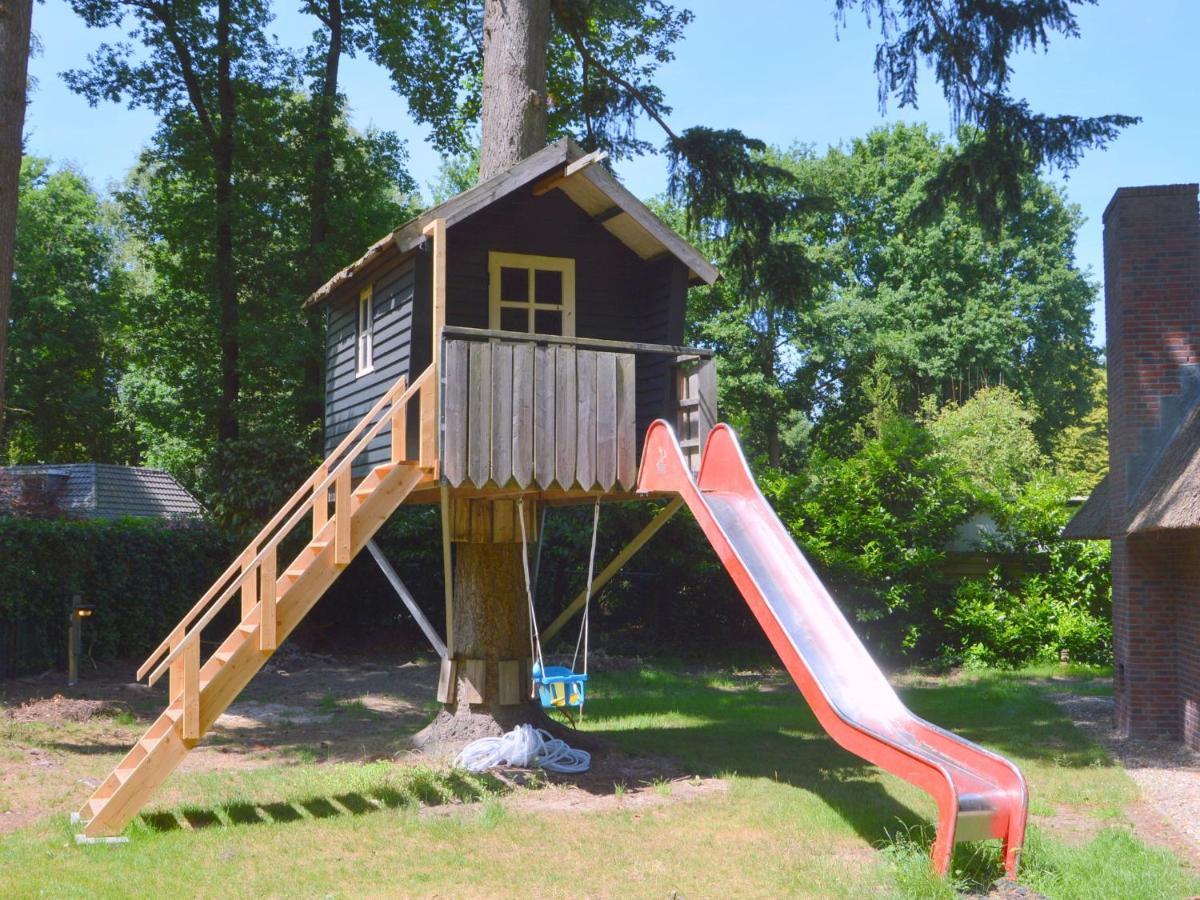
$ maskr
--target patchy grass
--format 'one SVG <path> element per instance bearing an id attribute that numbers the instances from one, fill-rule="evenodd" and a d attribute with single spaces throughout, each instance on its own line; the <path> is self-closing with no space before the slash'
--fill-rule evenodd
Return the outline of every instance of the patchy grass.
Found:
<path id="1" fill-rule="evenodd" d="M 686 774 L 725 778 L 729 789 L 687 800 L 664 779 L 650 784 L 660 801 L 648 807 L 629 803 L 625 781 L 580 789 L 614 795 L 619 802 L 589 813 L 536 805 L 536 791 L 513 792 L 496 779 L 394 762 L 335 762 L 322 746 L 298 745 L 288 759 L 250 769 L 177 773 L 164 800 L 131 825 L 129 845 L 76 847 L 65 815 L 18 829 L 0 839 L 0 882 L 4 896 L 113 896 L 210 893 L 277 896 L 446 895 L 459 897 L 531 895 L 663 896 L 944 897 L 984 888 L 1000 875 L 995 844 L 960 845 L 950 881 L 933 878 L 927 860 L 934 806 L 924 794 L 835 747 L 786 678 L 650 667 L 598 676 L 582 727 L 635 754 L 675 757 Z M 1200 884 L 1167 853 L 1147 848 L 1131 835 L 1123 811 L 1138 795 L 1134 784 L 1044 696 L 1046 678 L 1056 678 L 1054 690 L 1073 689 L 1055 672 L 961 674 L 947 679 L 916 678 L 902 693 L 918 713 L 1015 758 L 1029 778 L 1035 813 L 1021 882 L 1051 897 L 1183 897 L 1200 892 Z M 87 742 L 78 725 L 52 733 L 38 726 L 0 734 L 14 748 Z M 1087 842 L 1071 844 L 1056 837 L 1053 814 L 1064 809 L 1097 819 L 1099 832 Z M 353 700 L 317 695 L 312 703 L 345 720 L 366 717 Z M 81 790 L 69 779 L 62 789 L 73 806 Z M 1071 675 L 1090 690 L 1094 672 Z"/>

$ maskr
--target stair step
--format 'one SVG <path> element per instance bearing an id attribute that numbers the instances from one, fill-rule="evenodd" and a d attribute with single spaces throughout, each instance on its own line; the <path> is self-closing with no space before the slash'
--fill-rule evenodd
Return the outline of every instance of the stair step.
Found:
<path id="1" fill-rule="evenodd" d="M 285 577 L 298 578 L 306 572 L 308 568 L 297 568 L 289 569 L 284 572 Z"/>
<path id="2" fill-rule="evenodd" d="M 222 663 L 228 662 L 234 655 L 235 651 L 223 651 L 219 650 L 214 653 L 212 658 L 216 659 Z"/>
<path id="3" fill-rule="evenodd" d="M 137 769 L 137 764 L 130 766 L 116 768 L 113 773 L 121 784 L 125 784 Z"/>

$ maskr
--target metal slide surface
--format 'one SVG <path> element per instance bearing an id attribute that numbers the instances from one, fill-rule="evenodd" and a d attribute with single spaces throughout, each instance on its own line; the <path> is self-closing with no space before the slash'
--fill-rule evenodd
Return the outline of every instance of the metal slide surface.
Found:
<path id="1" fill-rule="evenodd" d="M 1016 873 L 1026 823 L 1027 791 L 1021 772 L 1007 759 L 921 719 L 905 707 L 753 481 L 734 431 L 722 423 L 707 438 L 699 474 L 693 482 L 671 427 L 661 419 L 652 424 L 645 439 L 638 491 L 678 493 L 683 497 L 823 727 L 845 749 L 922 788 L 934 797 L 938 808 L 937 834 L 932 853 L 937 872 L 946 873 L 956 841 L 1001 838 L 1004 864 L 1010 876 Z"/>

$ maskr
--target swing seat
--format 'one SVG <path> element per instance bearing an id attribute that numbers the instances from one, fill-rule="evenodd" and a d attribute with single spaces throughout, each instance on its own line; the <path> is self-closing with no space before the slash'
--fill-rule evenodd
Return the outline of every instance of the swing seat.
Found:
<path id="1" fill-rule="evenodd" d="M 543 669 L 535 662 L 532 671 L 533 681 L 537 688 L 539 699 L 543 707 L 548 709 L 568 707 L 581 708 L 585 700 L 585 684 L 588 679 L 588 674 L 578 674 L 563 666 L 547 666 Z"/>

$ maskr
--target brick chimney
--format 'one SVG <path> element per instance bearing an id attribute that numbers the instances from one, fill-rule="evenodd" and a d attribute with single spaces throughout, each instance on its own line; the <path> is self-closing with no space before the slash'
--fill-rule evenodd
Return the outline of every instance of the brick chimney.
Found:
<path id="1" fill-rule="evenodd" d="M 1200 565 L 1189 562 L 1200 553 L 1200 535 L 1194 531 L 1163 531 L 1125 536 L 1131 504 L 1187 412 L 1200 402 L 1200 209 L 1197 202 L 1198 184 L 1119 188 L 1104 214 L 1105 303 L 1107 331 L 1110 478 L 1109 529 L 1112 538 L 1116 707 L 1117 727 L 1123 734 L 1200 741 L 1196 707 L 1198 627 L 1200 616 Z"/>

